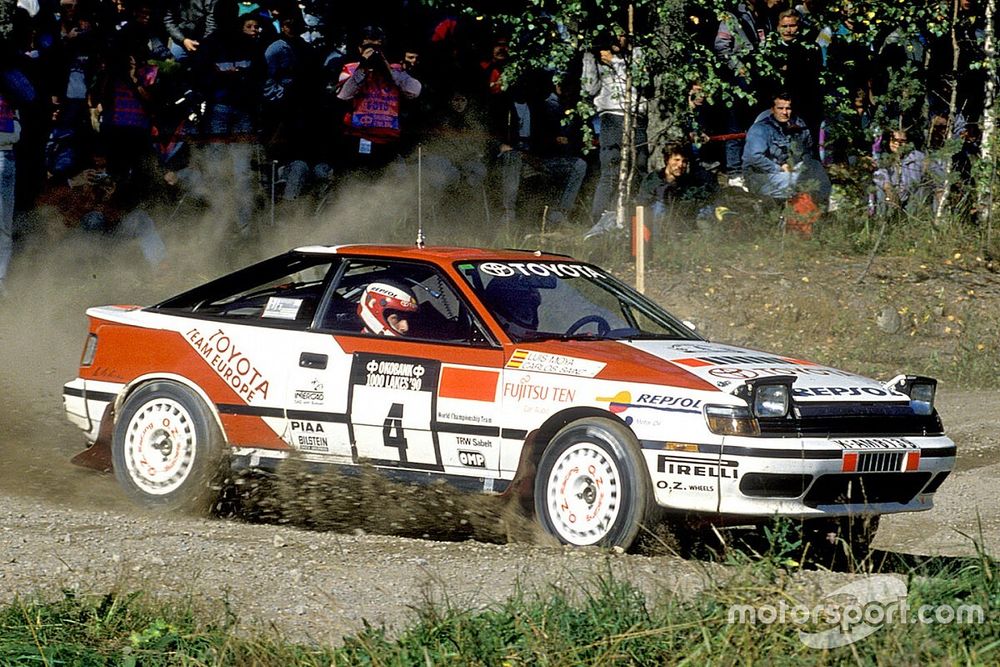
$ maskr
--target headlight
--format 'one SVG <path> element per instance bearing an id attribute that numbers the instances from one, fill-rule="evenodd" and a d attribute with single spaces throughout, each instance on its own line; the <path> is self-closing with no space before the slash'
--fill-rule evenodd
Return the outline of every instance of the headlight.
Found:
<path id="1" fill-rule="evenodd" d="M 705 410 L 706 421 L 711 432 L 720 435 L 759 436 L 760 430 L 757 421 L 751 413 L 748 407 L 740 406 L 706 405 Z"/>
<path id="2" fill-rule="evenodd" d="M 756 387 L 753 396 L 753 412 L 758 417 L 783 417 L 788 413 L 789 403 L 789 386 L 781 384 L 782 385 L 760 385 Z"/>
<path id="3" fill-rule="evenodd" d="M 937 381 L 932 378 L 900 375 L 892 380 L 887 384 L 898 391 L 909 396 L 911 409 L 918 415 L 933 415 Z"/>

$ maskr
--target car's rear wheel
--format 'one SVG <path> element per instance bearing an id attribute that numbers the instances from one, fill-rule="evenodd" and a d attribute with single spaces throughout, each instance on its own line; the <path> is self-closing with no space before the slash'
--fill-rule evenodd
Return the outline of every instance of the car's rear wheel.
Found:
<path id="1" fill-rule="evenodd" d="M 601 418 L 586 418 L 568 424 L 555 435 L 543 453 L 538 465 L 534 493 L 537 517 L 543 529 L 564 543 L 579 546 L 592 545 L 627 548 L 632 545 L 641 527 L 650 520 L 653 508 L 653 494 L 637 441 L 631 431 L 617 422 Z"/>
<path id="2" fill-rule="evenodd" d="M 220 484 L 225 472 L 222 437 L 208 408 L 200 398 L 187 388 L 172 382 L 160 381 L 141 386 L 126 400 L 114 431 L 112 454 L 115 476 L 129 497 L 147 508 L 165 511 L 205 512 L 211 508 L 218 496 Z"/>

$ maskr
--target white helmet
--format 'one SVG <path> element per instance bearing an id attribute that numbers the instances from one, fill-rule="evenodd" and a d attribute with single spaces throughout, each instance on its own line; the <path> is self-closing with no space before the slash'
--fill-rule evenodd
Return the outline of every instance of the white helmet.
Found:
<path id="1" fill-rule="evenodd" d="M 415 296 L 406 288 L 400 285 L 388 282 L 373 282 L 367 286 L 358 305 L 358 313 L 368 330 L 376 335 L 399 336 L 400 332 L 391 326 L 388 320 L 389 314 L 416 313 L 418 309 Z"/>

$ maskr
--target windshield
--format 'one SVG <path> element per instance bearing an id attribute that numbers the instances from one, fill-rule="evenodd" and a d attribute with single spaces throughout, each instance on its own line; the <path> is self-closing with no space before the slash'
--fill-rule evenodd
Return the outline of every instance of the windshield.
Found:
<path id="1" fill-rule="evenodd" d="M 689 340 L 702 340 L 693 331 L 654 303 L 600 269 L 577 262 L 502 262 L 457 263 L 458 270 L 514 342 L 546 339 L 622 339 L 655 338 Z"/>

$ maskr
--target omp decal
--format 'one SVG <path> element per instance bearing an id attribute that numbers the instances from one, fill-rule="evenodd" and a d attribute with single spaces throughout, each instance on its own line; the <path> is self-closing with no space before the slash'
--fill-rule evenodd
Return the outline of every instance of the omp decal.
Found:
<path id="1" fill-rule="evenodd" d="M 185 339 L 209 364 L 220 378 L 229 385 L 249 403 L 258 398 L 266 400 L 269 388 L 269 381 L 224 332 L 221 328 L 207 337 L 196 327 L 183 334 Z"/>
<path id="2" fill-rule="evenodd" d="M 845 449 L 920 449 L 917 444 L 905 438 L 855 438 L 851 439 L 839 439 L 832 441 Z"/>
<path id="3" fill-rule="evenodd" d="M 609 410 L 613 413 L 618 414 L 630 408 L 646 408 L 660 411 L 701 414 L 701 399 L 654 394 L 641 394 L 633 401 L 630 391 L 620 391 L 612 397 L 597 397 L 596 400 L 609 403 Z"/>
<path id="4" fill-rule="evenodd" d="M 530 375 L 525 375 L 517 382 L 507 382 L 503 383 L 502 397 L 511 399 L 519 403 L 523 401 L 532 401 L 554 403 L 566 403 L 575 401 L 575 390 L 564 387 L 533 383 Z"/>
<path id="5" fill-rule="evenodd" d="M 486 459 L 485 455 L 477 451 L 472 451 L 458 450 L 458 456 L 459 462 L 463 465 L 469 467 L 482 468 L 486 468 Z"/>
<path id="6" fill-rule="evenodd" d="M 838 449 L 819 450 L 815 449 L 781 449 L 761 447 L 750 447 L 725 445 L 724 453 L 729 456 L 737 456 L 763 458 L 796 459 L 840 459 L 842 455 L 842 450 Z M 702 444 L 698 446 L 701 453 L 718 454 L 723 452 L 723 446 L 712 444 Z"/>
<path id="7" fill-rule="evenodd" d="M 496 386 L 499 379 L 499 371 L 459 368 L 446 366 L 441 369 L 438 391 L 439 398 L 450 398 L 489 402 L 493 402 L 496 397 Z"/>
<path id="8" fill-rule="evenodd" d="M 561 263 L 482 262 L 478 268 L 484 273 L 498 277 L 508 277 L 518 274 L 526 276 L 537 276 L 541 277 L 554 276 L 569 278 L 579 277 L 602 278 L 602 274 L 591 267 L 581 264 Z"/>
<path id="9" fill-rule="evenodd" d="M 709 477 L 737 479 L 739 463 L 733 460 L 710 460 L 687 456 L 669 455 L 658 455 L 657 460 L 657 473 L 702 477 Z"/>
<path id="10" fill-rule="evenodd" d="M 268 301 L 261 316 L 263 318 L 272 318 L 292 320 L 296 318 L 303 301 L 302 299 L 271 296 Z"/>
<path id="11" fill-rule="evenodd" d="M 594 377 L 605 367 L 607 363 L 590 360 L 527 350 L 515 349 L 505 367 L 519 370 L 585 377 Z"/>

